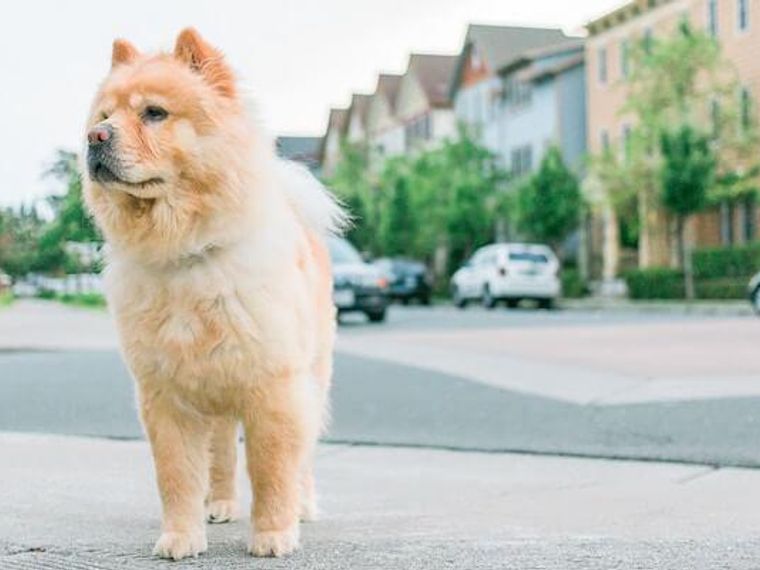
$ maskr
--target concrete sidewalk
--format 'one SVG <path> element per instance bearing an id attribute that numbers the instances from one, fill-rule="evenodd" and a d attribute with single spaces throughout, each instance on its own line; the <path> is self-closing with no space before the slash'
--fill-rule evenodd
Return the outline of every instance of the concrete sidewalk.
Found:
<path id="1" fill-rule="evenodd" d="M 209 528 L 209 551 L 198 559 L 171 564 L 149 556 L 159 529 L 159 507 L 146 443 L 0 433 L 0 568 L 296 568 L 365 569 L 522 568 L 590 569 L 633 568 L 680 569 L 716 568 L 747 569 L 760 567 L 760 471 L 675 465 L 405 449 L 340 446 L 321 446 L 317 469 L 323 520 L 303 526 L 301 552 L 283 560 L 257 560 L 245 555 L 247 520 Z M 247 507 L 251 499 L 240 468 L 241 503 Z"/>

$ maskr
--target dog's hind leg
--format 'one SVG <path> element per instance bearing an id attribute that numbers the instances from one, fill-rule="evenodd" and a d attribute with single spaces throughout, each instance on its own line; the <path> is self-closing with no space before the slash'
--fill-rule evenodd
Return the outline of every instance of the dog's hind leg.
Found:
<path id="1" fill-rule="evenodd" d="M 236 467 L 238 434 L 237 429 L 238 421 L 232 417 L 219 417 L 214 419 L 211 438 L 210 488 L 206 503 L 207 520 L 211 523 L 223 523 L 237 519 L 238 511 L 236 489 Z"/>

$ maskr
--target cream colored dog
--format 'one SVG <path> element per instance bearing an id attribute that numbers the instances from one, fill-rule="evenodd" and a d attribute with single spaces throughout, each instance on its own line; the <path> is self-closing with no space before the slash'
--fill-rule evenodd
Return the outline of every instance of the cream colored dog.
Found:
<path id="1" fill-rule="evenodd" d="M 257 556 L 279 556 L 293 551 L 299 543 L 299 519 L 313 519 L 316 511 L 312 466 L 315 443 L 325 422 L 335 325 L 330 265 L 323 238 L 345 220 L 340 207 L 305 170 L 276 159 L 271 141 L 249 121 L 233 75 L 222 56 L 190 28 L 179 35 L 174 53 L 144 56 L 124 40 L 114 42 L 111 71 L 96 95 L 88 123 L 84 188 L 86 201 L 109 245 L 106 280 L 109 305 L 118 326 L 124 356 L 136 381 L 141 417 L 152 448 L 163 510 L 162 532 L 153 553 L 175 559 L 197 555 L 207 549 L 205 523 L 232 520 L 236 511 L 235 472 L 238 423 L 243 425 L 248 469 L 254 495 L 250 552 Z"/>

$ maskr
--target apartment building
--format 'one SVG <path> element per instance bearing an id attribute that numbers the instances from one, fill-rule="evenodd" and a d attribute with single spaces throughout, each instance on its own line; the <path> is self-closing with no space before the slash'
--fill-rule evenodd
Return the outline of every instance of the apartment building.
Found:
<path id="1" fill-rule="evenodd" d="M 586 81 L 588 104 L 588 149 L 593 154 L 598 154 L 607 148 L 623 148 L 627 134 L 634 125 L 634 119 L 621 112 L 628 94 L 626 79 L 630 71 L 631 48 L 637 42 L 672 34 L 683 19 L 687 19 L 692 27 L 705 30 L 719 42 L 724 56 L 736 69 L 740 83 L 736 95 L 738 103 L 748 112 L 750 107 L 756 108 L 760 91 L 760 60 L 757 56 L 760 46 L 760 0 L 635 0 L 587 24 L 589 34 L 586 44 Z M 699 245 L 727 245 L 756 239 L 758 213 L 753 200 L 748 198 L 727 202 L 711 212 L 695 217 L 690 232 L 692 241 Z M 649 231 L 642 233 L 643 243 L 639 243 L 638 262 L 641 267 L 672 264 L 674 257 L 673 240 L 664 211 L 647 212 Z M 614 229 L 601 230 L 598 223 L 593 243 L 617 238 L 618 232 Z M 600 244 L 595 250 L 612 252 L 606 263 L 617 264 L 618 255 L 611 244 Z M 607 267 L 606 274 L 613 274 L 617 269 Z M 705 101 L 707 117 L 710 102 Z"/>

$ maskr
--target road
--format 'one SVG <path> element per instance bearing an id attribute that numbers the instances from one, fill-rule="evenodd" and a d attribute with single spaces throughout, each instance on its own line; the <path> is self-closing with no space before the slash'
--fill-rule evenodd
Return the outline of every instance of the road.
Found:
<path id="1" fill-rule="evenodd" d="M 291 568 L 438 570 L 442 568 L 665 569 L 758 569 L 760 524 L 756 508 L 760 471 L 728 466 L 757 466 L 760 461 L 760 364 L 752 356 L 760 338 L 760 322 L 751 317 L 573 310 L 551 312 L 394 308 L 386 325 L 369 325 L 352 318 L 340 327 L 333 395 L 334 424 L 317 457 L 318 483 L 325 515 L 319 523 L 303 526 L 303 549 L 287 560 L 253 561 L 244 553 L 248 522 L 209 527 L 209 552 L 199 559 L 170 565 L 149 556 L 160 518 L 149 452 L 136 419 L 132 383 L 119 358 L 113 327 L 105 312 L 74 309 L 51 303 L 25 301 L 0 313 L 0 568 Z M 243 462 L 239 462 L 240 504 L 251 504 Z"/>
<path id="2" fill-rule="evenodd" d="M 760 360 L 747 358 L 760 343 L 760 323 L 751 317 L 720 317 L 572 311 L 538 312 L 403 308 L 394 308 L 386 325 L 367 325 L 357 318 L 340 327 L 333 400 L 333 422 L 327 442 L 387 446 L 424 447 L 474 451 L 515 451 L 543 454 L 670 461 L 721 466 L 760 466 Z M 66 318 L 45 317 L 50 307 L 31 304 L 0 313 L 0 342 L 6 345 L 0 356 L 0 431 L 34 432 L 130 439 L 143 437 L 135 414 L 132 384 L 116 349 L 116 341 L 105 314 L 63 309 Z M 45 342 L 27 337 L 34 328 L 27 323 L 49 318 Z M 72 326 L 72 315 L 87 322 L 87 327 Z"/>

